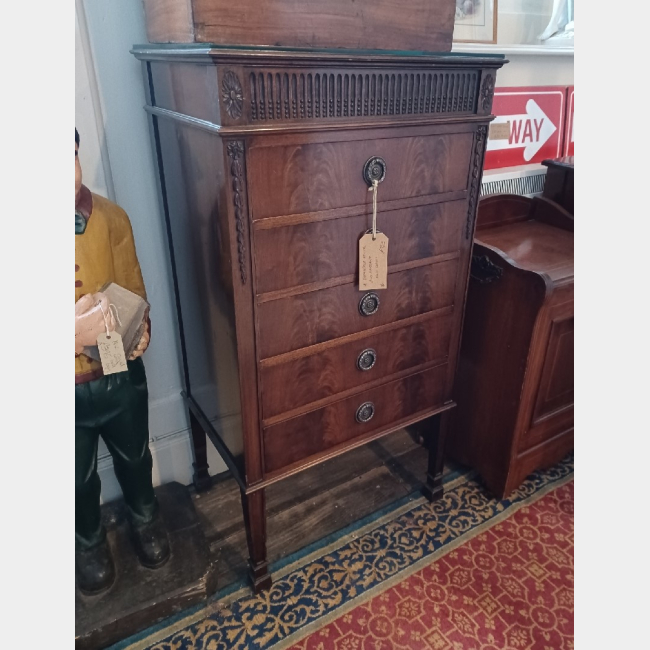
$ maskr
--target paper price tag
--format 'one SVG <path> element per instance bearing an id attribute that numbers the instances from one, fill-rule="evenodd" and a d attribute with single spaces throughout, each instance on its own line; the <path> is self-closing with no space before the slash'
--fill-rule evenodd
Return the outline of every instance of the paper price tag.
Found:
<path id="1" fill-rule="evenodd" d="M 97 339 L 98 348 L 103 371 L 105 375 L 126 371 L 128 370 L 122 339 L 119 333 L 113 331 L 108 336 L 104 333 L 100 334 Z"/>
<path id="2" fill-rule="evenodd" d="M 378 231 L 373 241 L 372 233 L 368 233 L 362 236 L 359 242 L 359 290 L 364 291 L 370 289 L 385 289 L 387 286 L 387 269 L 388 237 Z"/>
<path id="3" fill-rule="evenodd" d="M 510 122 L 506 122 L 504 123 L 492 123 L 489 128 L 489 139 L 493 141 L 500 140 L 509 140 L 510 136 Z"/>

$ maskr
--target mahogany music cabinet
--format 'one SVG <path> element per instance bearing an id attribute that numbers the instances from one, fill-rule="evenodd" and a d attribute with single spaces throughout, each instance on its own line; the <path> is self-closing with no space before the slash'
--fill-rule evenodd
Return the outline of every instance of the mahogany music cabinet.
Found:
<path id="1" fill-rule="evenodd" d="M 532 199 L 514 195 L 496 195 L 480 200 L 456 387 L 457 407 L 453 415 L 449 441 L 450 455 L 479 471 L 489 488 L 500 498 L 507 497 L 532 471 L 554 464 L 573 448 L 574 348 L 574 303 L 573 216 L 559 205 L 543 197 Z"/>
<path id="2" fill-rule="evenodd" d="M 204 45 L 140 46 L 133 52 L 143 63 L 148 110 L 168 233 L 184 365 L 185 399 L 191 415 L 196 489 L 209 485 L 205 434 L 219 450 L 241 487 L 254 589 L 271 585 L 266 556 L 265 487 L 289 475 L 410 424 L 454 408 L 453 388 L 479 190 L 496 73 L 505 61 L 501 56 L 232 48 Z M 372 180 L 378 181 L 377 228 L 389 237 L 387 289 L 359 291 L 358 239 L 372 226 Z M 442 495 L 442 436 L 437 418 L 429 430 L 430 461 L 425 492 L 431 499 Z"/>

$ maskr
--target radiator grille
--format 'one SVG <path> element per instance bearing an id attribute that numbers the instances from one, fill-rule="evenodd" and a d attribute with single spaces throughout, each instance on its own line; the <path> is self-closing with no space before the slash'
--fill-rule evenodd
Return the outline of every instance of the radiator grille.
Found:
<path id="1" fill-rule="evenodd" d="M 484 179 L 481 186 L 480 196 L 486 196 L 503 193 L 510 194 L 515 194 L 525 196 L 530 196 L 542 193 L 544 187 L 545 177 L 545 172 L 538 173 L 492 181 Z"/>

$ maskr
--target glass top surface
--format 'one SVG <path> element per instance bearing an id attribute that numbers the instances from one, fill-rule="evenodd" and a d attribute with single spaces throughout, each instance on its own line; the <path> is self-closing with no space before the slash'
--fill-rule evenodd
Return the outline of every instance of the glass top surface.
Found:
<path id="1" fill-rule="evenodd" d="M 151 50 L 185 50 L 189 52 L 210 50 L 217 51 L 221 50 L 226 51 L 266 52 L 271 53 L 285 52 L 296 53 L 309 53 L 316 54 L 320 53 L 344 55 L 377 55 L 411 57 L 475 58 L 505 59 L 505 55 L 497 53 L 476 53 L 394 50 L 370 49 L 326 48 L 308 48 L 243 45 L 221 45 L 209 43 L 149 43 L 134 45 L 134 51 Z"/>

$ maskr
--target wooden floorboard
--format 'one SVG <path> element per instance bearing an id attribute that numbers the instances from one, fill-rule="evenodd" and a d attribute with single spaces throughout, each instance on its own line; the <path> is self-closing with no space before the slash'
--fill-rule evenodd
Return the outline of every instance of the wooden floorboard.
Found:
<path id="1" fill-rule="evenodd" d="M 416 441 L 412 433 L 402 430 L 356 449 L 267 487 L 267 526 L 268 560 L 273 563 L 381 509 L 418 489 L 424 480 L 427 462 L 427 453 Z M 219 477 L 210 491 L 193 495 L 195 506 L 209 541 L 212 555 L 217 562 L 219 588 L 223 588 L 244 577 L 246 572 L 247 550 L 239 489 L 233 478 Z"/>

